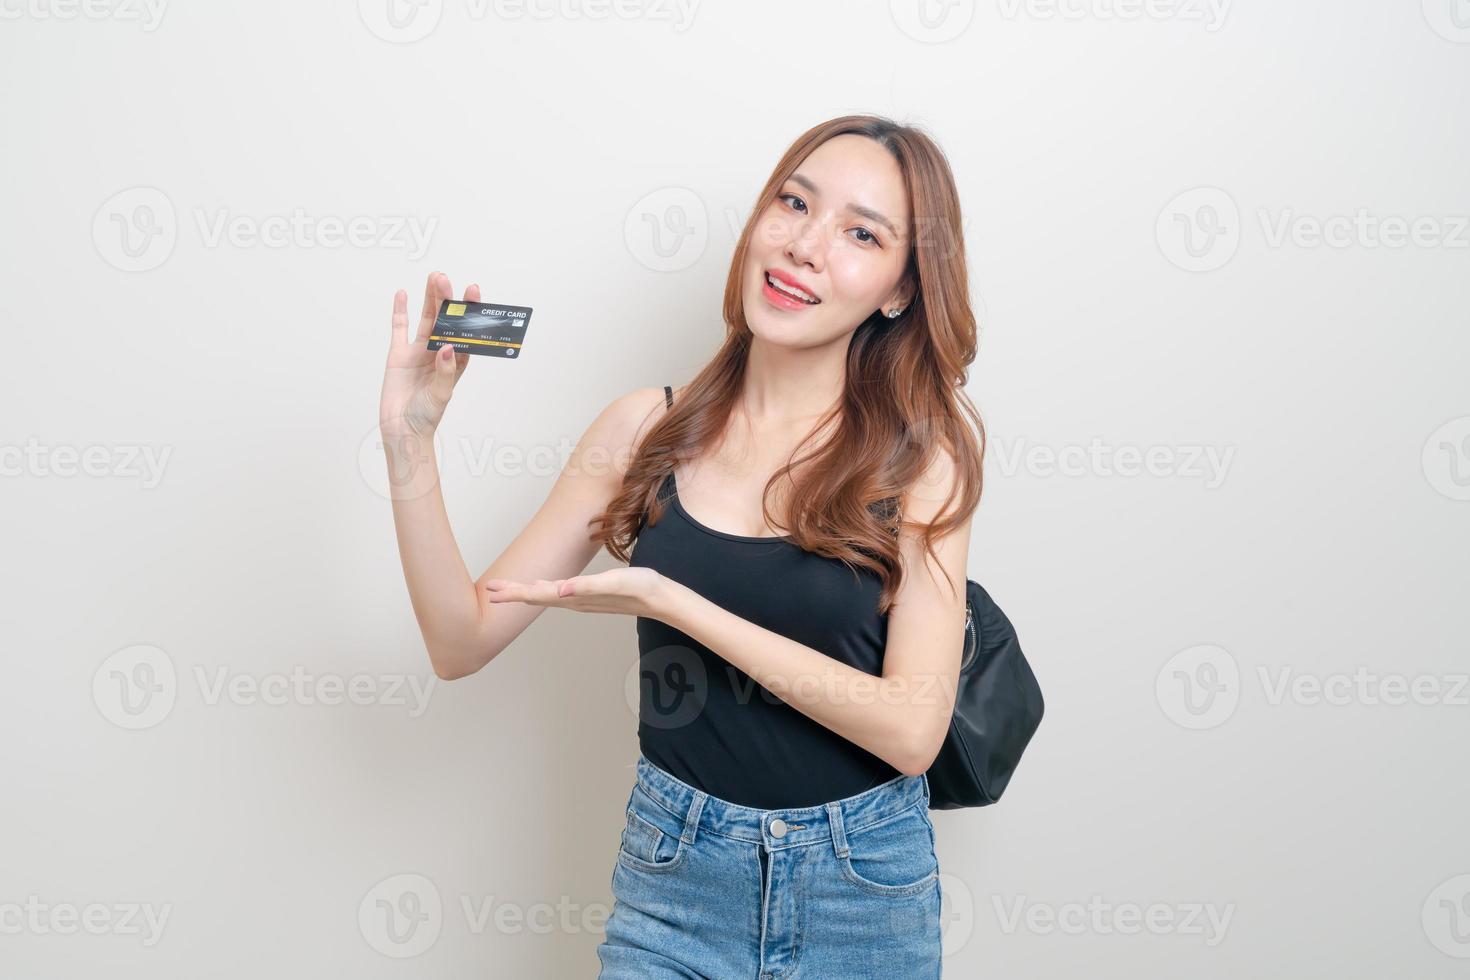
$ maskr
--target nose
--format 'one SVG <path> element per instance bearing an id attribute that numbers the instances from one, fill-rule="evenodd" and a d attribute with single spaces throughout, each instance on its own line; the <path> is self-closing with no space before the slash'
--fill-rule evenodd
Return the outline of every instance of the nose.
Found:
<path id="1" fill-rule="evenodd" d="M 784 254 L 794 263 L 807 266 L 815 272 L 820 272 L 824 266 L 827 246 L 825 225 L 815 216 L 809 216 L 795 226 L 795 232 L 785 247 Z"/>

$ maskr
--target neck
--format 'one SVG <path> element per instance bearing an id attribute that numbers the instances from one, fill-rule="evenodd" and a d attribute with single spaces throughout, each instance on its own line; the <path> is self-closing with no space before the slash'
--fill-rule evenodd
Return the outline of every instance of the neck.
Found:
<path id="1" fill-rule="evenodd" d="M 821 347 L 797 349 L 776 346 L 755 337 L 749 350 L 739 407 L 753 426 L 762 427 L 812 422 L 832 409 L 841 399 L 845 383 L 846 344 L 837 341 Z"/>

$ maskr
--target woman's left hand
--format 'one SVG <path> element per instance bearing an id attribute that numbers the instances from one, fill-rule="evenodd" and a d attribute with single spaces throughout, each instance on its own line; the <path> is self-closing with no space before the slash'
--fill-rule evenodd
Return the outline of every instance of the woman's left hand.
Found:
<path id="1" fill-rule="evenodd" d="M 484 586 L 490 602 L 521 602 L 534 605 L 566 608 L 583 612 L 609 613 L 658 618 L 666 596 L 668 580 L 655 570 L 644 567 L 618 567 L 599 573 L 558 580 L 537 580 L 528 584 L 505 579 L 489 579 Z"/>

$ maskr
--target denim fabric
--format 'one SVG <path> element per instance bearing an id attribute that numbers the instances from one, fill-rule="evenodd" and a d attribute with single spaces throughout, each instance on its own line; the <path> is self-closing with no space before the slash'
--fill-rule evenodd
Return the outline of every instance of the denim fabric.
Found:
<path id="1" fill-rule="evenodd" d="M 719 980 L 927 980 L 941 976 L 941 898 L 927 778 L 902 775 L 863 793 L 814 807 L 764 810 L 740 806 L 709 795 L 667 773 L 640 755 L 612 879 L 613 908 L 597 951 L 601 965 L 598 980 L 667 980 L 674 977 Z"/>

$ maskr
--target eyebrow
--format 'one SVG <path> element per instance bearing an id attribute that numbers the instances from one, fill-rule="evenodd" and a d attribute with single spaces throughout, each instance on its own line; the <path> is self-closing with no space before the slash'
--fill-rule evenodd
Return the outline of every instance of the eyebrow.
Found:
<path id="1" fill-rule="evenodd" d="M 851 211 L 870 220 L 885 226 L 895 238 L 901 237 L 892 223 L 882 214 L 870 208 L 850 202 L 846 207 Z M 820 192 L 813 182 L 799 173 L 793 173 L 789 179 L 805 188 L 814 195 L 820 196 Z"/>

